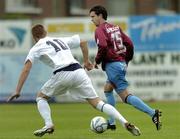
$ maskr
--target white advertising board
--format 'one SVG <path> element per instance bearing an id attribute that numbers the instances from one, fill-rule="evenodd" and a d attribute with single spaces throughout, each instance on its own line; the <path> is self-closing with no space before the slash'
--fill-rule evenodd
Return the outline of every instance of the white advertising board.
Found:
<path id="1" fill-rule="evenodd" d="M 180 67 L 179 69 L 180 63 L 180 53 L 176 52 L 146 52 L 142 53 L 136 53 L 134 58 L 128 68 L 128 80 L 130 84 L 129 89 L 132 93 L 137 95 L 146 100 L 179 100 L 180 98 L 180 88 L 179 84 L 180 80 Z"/>
<path id="2" fill-rule="evenodd" d="M 31 33 L 30 35 L 31 29 L 31 21 L 29 20 L 0 20 L 0 33 L 1 31 L 0 38 L 0 53 L 7 53 L 5 52 L 12 53 L 16 53 L 28 51 L 31 46 Z"/>

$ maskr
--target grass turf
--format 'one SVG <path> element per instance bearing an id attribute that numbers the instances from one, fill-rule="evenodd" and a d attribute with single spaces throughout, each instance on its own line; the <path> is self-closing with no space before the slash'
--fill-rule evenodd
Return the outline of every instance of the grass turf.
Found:
<path id="1" fill-rule="evenodd" d="M 117 131 L 107 131 L 102 134 L 97 134 L 92 132 L 89 127 L 90 121 L 94 116 L 100 115 L 106 117 L 103 113 L 97 111 L 90 106 L 86 103 L 74 103 L 70 104 L 50 104 L 53 118 L 55 125 L 55 130 L 54 134 L 50 135 L 46 135 L 41 138 L 46 139 L 131 139 L 136 138 L 133 136 L 120 125 L 117 120 Z M 155 126 L 153 125 L 150 117 L 128 105 L 123 104 L 121 103 L 117 104 L 117 109 L 124 115 L 126 119 L 133 123 L 141 129 L 142 134 L 139 139 L 180 139 L 179 133 L 180 125 L 180 112 L 179 105 L 180 107 L 180 102 L 158 102 L 154 103 L 149 103 L 152 107 L 156 108 L 157 107 L 161 109 L 163 113 L 161 114 L 163 115 L 162 119 L 163 125 L 162 130 L 156 132 Z M 33 131 L 43 126 L 43 121 L 40 116 L 38 112 L 35 104 L 0 104 L 0 139 L 35 139 L 39 138 L 32 135 Z"/>

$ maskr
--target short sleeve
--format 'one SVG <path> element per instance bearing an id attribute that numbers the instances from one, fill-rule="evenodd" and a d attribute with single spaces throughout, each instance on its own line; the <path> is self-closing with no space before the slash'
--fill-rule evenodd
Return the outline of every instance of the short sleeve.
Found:
<path id="1" fill-rule="evenodd" d="M 29 59 L 33 65 L 34 61 L 37 61 L 35 60 L 39 58 L 38 50 L 34 47 L 32 47 L 27 56 L 25 60 L 25 64 Z"/>
<path id="2" fill-rule="evenodd" d="M 73 35 L 72 38 L 71 36 L 67 42 L 68 46 L 71 48 L 75 48 L 80 46 L 80 36 L 78 35 Z"/>

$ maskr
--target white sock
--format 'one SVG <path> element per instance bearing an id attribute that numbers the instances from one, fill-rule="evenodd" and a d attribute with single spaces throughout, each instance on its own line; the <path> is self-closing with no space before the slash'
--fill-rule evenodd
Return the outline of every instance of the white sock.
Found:
<path id="1" fill-rule="evenodd" d="M 125 127 L 125 123 L 129 122 L 128 121 L 112 106 L 103 102 L 104 101 L 100 101 L 97 105 L 96 108 L 101 111 L 105 113 L 109 116 L 113 117 L 121 122 L 122 126 Z"/>
<path id="2" fill-rule="evenodd" d="M 43 119 L 44 119 L 46 127 L 47 126 L 53 126 L 51 115 L 51 111 L 48 103 L 46 99 L 39 97 L 36 99 L 38 110 Z"/>

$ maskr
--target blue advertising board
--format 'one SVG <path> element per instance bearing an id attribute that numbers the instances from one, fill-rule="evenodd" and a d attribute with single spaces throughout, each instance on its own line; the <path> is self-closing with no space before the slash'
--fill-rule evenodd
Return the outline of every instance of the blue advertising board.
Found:
<path id="1" fill-rule="evenodd" d="M 180 16 L 131 16 L 130 19 L 129 29 L 130 35 L 133 41 L 135 46 L 135 50 L 140 51 L 180 51 Z"/>

